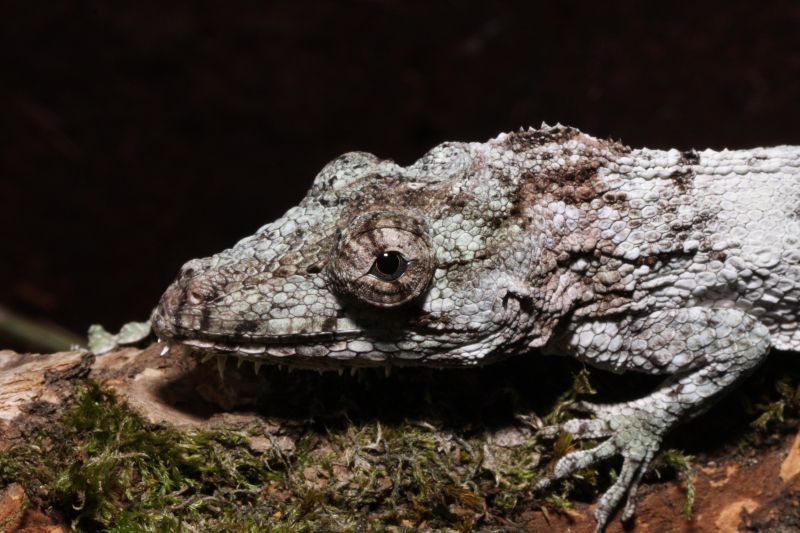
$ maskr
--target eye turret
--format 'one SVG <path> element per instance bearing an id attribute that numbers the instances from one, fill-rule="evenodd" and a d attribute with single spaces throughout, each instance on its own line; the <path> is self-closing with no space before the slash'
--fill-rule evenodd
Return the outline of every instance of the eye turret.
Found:
<path id="1" fill-rule="evenodd" d="M 395 307 L 420 297 L 427 289 L 433 274 L 434 266 L 431 242 L 424 222 L 415 217 L 394 212 L 379 211 L 357 216 L 341 234 L 333 252 L 332 260 L 328 264 L 328 275 L 337 293 L 377 307 Z"/>

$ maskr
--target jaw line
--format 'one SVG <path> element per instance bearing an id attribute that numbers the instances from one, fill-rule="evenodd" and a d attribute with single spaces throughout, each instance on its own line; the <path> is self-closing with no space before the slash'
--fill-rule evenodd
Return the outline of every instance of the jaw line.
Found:
<path id="1" fill-rule="evenodd" d="M 300 336 L 296 335 L 267 339 L 271 342 L 251 343 L 214 341 L 196 338 L 192 339 L 175 340 L 171 342 L 185 346 L 192 351 L 197 349 L 197 356 L 204 362 L 211 358 L 226 359 L 230 357 L 238 361 L 237 368 L 244 360 L 253 363 L 257 374 L 260 367 L 264 365 L 321 371 L 342 371 L 343 367 L 357 368 L 394 366 L 387 358 L 381 359 L 365 357 L 360 354 L 352 354 L 348 357 L 337 357 L 338 352 L 329 351 L 318 356 L 311 356 L 297 353 L 296 349 L 303 346 L 314 345 L 326 347 L 338 342 L 345 342 L 349 338 L 357 338 L 361 331 L 345 334 L 319 333 Z"/>
<path id="2" fill-rule="evenodd" d="M 189 335 L 185 336 L 180 334 L 174 336 L 174 342 L 202 349 L 217 349 L 223 351 L 237 351 L 237 347 L 248 347 L 254 350 L 259 347 L 291 348 L 308 344 L 328 344 L 355 338 L 363 334 L 363 330 L 348 330 L 350 331 L 326 332 L 314 332 L 282 335 L 266 336 L 224 335 L 226 334 L 214 335 L 202 334 L 193 336 Z"/>
<path id="3" fill-rule="evenodd" d="M 178 345 L 183 345 L 206 358 L 215 356 L 222 358 L 231 357 L 238 360 L 254 362 L 258 367 L 262 363 L 272 365 L 285 365 L 290 367 L 320 370 L 334 370 L 340 367 L 423 366 L 463 366 L 463 362 L 453 361 L 430 354 L 408 360 L 404 358 L 396 359 L 392 353 L 381 353 L 382 357 L 340 349 L 331 349 L 316 356 L 297 352 L 304 347 L 332 348 L 336 344 L 367 337 L 370 342 L 378 340 L 369 334 L 379 332 L 358 328 L 344 329 L 332 331 L 316 331 L 269 335 L 249 335 L 245 333 L 212 333 L 189 329 L 175 328 L 171 332 L 163 331 L 159 334 L 167 343 Z M 456 332 L 461 331 L 454 328 L 437 328 L 435 333 Z M 474 360 L 470 365 L 482 362 Z"/>
<path id="4" fill-rule="evenodd" d="M 214 339 L 207 338 L 174 338 L 165 342 L 187 346 L 204 362 L 213 357 L 224 359 L 230 357 L 238 361 L 237 366 L 244 360 L 255 364 L 257 370 L 263 364 L 310 370 L 332 371 L 347 367 L 351 368 L 423 366 L 440 368 L 449 367 L 469 367 L 503 359 L 511 354 L 498 353 L 491 357 L 482 354 L 467 361 L 457 358 L 450 358 L 429 354 L 413 358 L 395 357 L 393 353 L 382 353 L 382 357 L 361 353 L 355 353 L 348 351 L 331 350 L 319 355 L 297 354 L 297 347 L 316 346 L 329 347 L 335 343 L 345 342 L 349 339 L 357 338 L 362 334 L 361 330 L 348 332 L 322 332 L 300 335 L 292 335 L 254 339 L 258 342 L 249 342 L 244 336 L 237 339 L 231 337 Z M 351 355 L 343 357 L 345 352 Z"/>

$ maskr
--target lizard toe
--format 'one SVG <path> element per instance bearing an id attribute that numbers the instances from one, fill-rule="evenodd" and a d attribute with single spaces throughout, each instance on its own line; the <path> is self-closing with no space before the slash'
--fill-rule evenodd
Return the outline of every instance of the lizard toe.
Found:
<path id="1" fill-rule="evenodd" d="M 635 512 L 636 498 L 640 482 L 654 456 L 654 452 L 646 451 L 640 454 L 623 453 L 624 459 L 622 469 L 616 481 L 602 496 L 597 503 L 595 511 L 595 517 L 597 521 L 597 532 L 602 532 L 605 528 L 624 497 L 628 495 L 622 518 L 623 522 L 629 520 Z"/>
<path id="2" fill-rule="evenodd" d="M 608 458 L 620 452 L 612 441 L 607 441 L 593 448 L 572 452 L 564 456 L 556 463 L 552 475 L 539 481 L 535 487 L 536 491 L 545 488 L 553 482 L 570 476 L 582 469 Z"/>
<path id="3" fill-rule="evenodd" d="M 621 518 L 622 522 L 627 522 L 631 520 L 635 514 L 638 490 L 642 479 L 654 457 L 655 453 L 654 451 L 648 451 L 645 457 L 642 461 L 635 476 L 630 484 L 628 488 L 628 493 L 626 503 Z"/>
<path id="4" fill-rule="evenodd" d="M 594 464 L 611 457 L 619 452 L 613 441 L 607 441 L 591 449 L 572 452 L 561 458 L 557 463 L 554 469 L 553 478 L 555 480 L 567 477 L 582 469 L 586 468 Z"/>
<path id="5" fill-rule="evenodd" d="M 544 488 L 554 481 L 568 477 L 579 471 L 616 455 L 622 455 L 623 461 L 621 472 L 613 484 L 599 499 L 595 512 L 599 531 L 603 531 L 609 521 L 626 496 L 627 500 L 622 516 L 623 521 L 627 521 L 634 515 L 637 491 L 642 478 L 660 445 L 662 432 L 658 431 L 659 426 L 653 418 L 659 416 L 640 408 L 633 403 L 610 406 L 592 406 L 598 418 L 586 419 L 573 419 L 558 425 L 545 427 L 540 433 L 551 436 L 563 431 L 579 439 L 610 437 L 593 448 L 571 452 L 560 459 L 555 465 L 552 476 L 539 482 L 535 488 Z"/>
<path id="6" fill-rule="evenodd" d="M 568 433 L 577 439 L 587 439 L 602 438 L 611 436 L 613 432 L 606 420 L 599 418 L 590 419 L 578 418 L 574 418 L 563 423 L 544 427 L 539 430 L 538 435 L 544 438 L 555 438 L 562 432 Z"/>
<path id="7" fill-rule="evenodd" d="M 565 431 L 577 439 L 591 439 L 602 438 L 611 436 L 613 432 L 606 420 L 598 418 L 594 419 L 572 419 L 561 425 L 562 430 Z"/>

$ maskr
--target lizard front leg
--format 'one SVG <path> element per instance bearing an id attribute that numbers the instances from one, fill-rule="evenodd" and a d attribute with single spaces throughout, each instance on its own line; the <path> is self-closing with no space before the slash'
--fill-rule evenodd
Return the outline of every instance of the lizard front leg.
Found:
<path id="1" fill-rule="evenodd" d="M 623 455 L 623 467 L 616 481 L 599 500 L 595 512 L 597 531 L 602 531 L 627 492 L 628 498 L 622 518 L 627 521 L 634 514 L 636 492 L 641 479 L 659 448 L 663 437 L 670 428 L 701 413 L 764 359 L 770 348 L 769 330 L 754 317 L 739 309 L 692 308 L 661 310 L 644 317 L 619 321 L 598 321 L 581 323 L 571 329 L 564 343 L 554 349 L 566 350 L 590 364 L 617 372 L 633 371 L 669 376 L 654 392 L 643 398 L 619 404 L 582 404 L 594 417 L 590 419 L 573 419 L 557 426 L 545 427 L 540 434 L 552 436 L 563 430 L 578 438 L 608 438 L 596 447 L 567 454 L 556 463 L 552 477 L 543 480 L 538 484 L 539 488 L 602 460 L 618 454 Z"/>

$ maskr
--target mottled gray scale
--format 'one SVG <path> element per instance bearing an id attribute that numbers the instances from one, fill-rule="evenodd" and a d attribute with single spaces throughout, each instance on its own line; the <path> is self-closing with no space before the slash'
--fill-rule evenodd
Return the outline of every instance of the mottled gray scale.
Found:
<path id="1" fill-rule="evenodd" d="M 153 327 L 162 339 L 248 360 L 327 369 L 355 366 L 395 365 L 464 366 L 486 364 L 513 353 L 530 353 L 533 348 L 573 357 L 614 372 L 639 372 L 670 377 L 648 396 L 622 404 L 587 406 L 594 418 L 543 429 L 544 436 L 566 431 L 578 438 L 607 438 L 595 448 L 567 454 L 540 487 L 612 455 L 623 455 L 622 471 L 597 504 L 598 531 L 627 496 L 623 519 L 633 515 L 637 486 L 668 430 L 702 412 L 760 363 L 772 347 L 800 351 L 800 148 L 788 146 L 730 151 L 633 149 L 561 126 L 503 134 L 484 143 L 443 143 L 406 168 L 359 151 L 343 155 L 322 168 L 302 203 L 229 249 L 209 258 L 189 261 L 152 314 Z M 387 251 L 398 254 L 406 268 L 396 276 L 386 276 L 375 262 Z"/>

